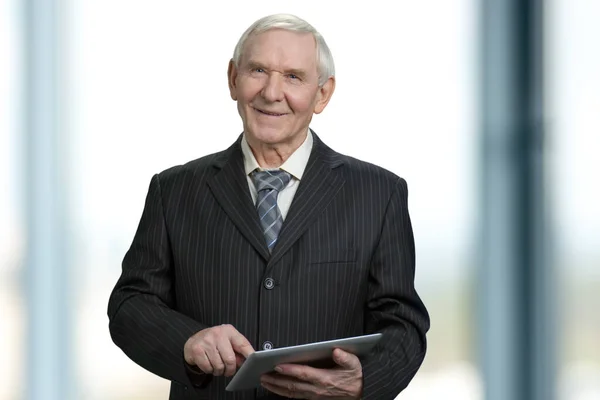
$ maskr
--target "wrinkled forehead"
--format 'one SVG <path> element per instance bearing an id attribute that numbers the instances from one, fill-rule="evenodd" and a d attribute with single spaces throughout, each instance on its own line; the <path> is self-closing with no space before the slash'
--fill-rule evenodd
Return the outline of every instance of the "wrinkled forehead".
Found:
<path id="1" fill-rule="evenodd" d="M 271 29 L 264 32 L 250 35 L 245 44 L 241 56 L 240 63 L 243 64 L 249 61 L 267 64 L 286 64 L 287 67 L 312 69 L 313 66 L 316 72 L 317 60 L 317 54 L 316 41 L 314 37 L 311 33 L 297 32 L 280 29 Z"/>

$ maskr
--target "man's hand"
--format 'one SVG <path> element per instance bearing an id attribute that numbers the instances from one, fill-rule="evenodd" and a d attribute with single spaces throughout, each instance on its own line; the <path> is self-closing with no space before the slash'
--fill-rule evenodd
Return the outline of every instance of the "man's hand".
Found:
<path id="1" fill-rule="evenodd" d="M 340 400 L 353 399 L 359 399 L 362 393 L 362 366 L 357 356 L 336 348 L 333 353 L 333 359 L 337 366 L 332 369 L 317 369 L 305 365 L 285 364 L 276 367 L 277 374 L 266 374 L 261 377 L 261 383 L 268 390 L 282 396 L 299 399 L 336 399 Z"/>
<path id="2" fill-rule="evenodd" d="M 231 325 L 222 325 L 214 327 L 208 328 L 198 332 L 187 340 L 184 346 L 184 356 L 185 360 L 188 364 L 198 366 L 204 373 L 219 376 L 224 375 L 229 377 L 233 375 L 238 367 L 254 350 L 249 341 Z"/>

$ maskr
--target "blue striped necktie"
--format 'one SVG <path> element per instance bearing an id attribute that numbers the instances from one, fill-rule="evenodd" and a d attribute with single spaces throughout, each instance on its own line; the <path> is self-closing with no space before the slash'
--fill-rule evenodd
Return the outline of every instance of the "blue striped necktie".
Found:
<path id="1" fill-rule="evenodd" d="M 277 197 L 280 191 L 287 186 L 291 178 L 290 174 L 282 170 L 270 171 L 262 171 L 256 170 L 251 173 L 251 177 L 257 190 L 258 195 L 256 207 L 269 252 L 271 252 L 275 245 L 280 231 L 283 224 L 283 219 L 279 208 L 277 205 Z"/>

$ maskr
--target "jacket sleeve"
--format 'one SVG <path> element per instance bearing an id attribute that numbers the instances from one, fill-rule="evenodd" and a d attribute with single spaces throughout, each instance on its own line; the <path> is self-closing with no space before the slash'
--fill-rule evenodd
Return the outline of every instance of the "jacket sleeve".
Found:
<path id="1" fill-rule="evenodd" d="M 131 246 L 124 258 L 122 265 L 122 273 L 109 299 L 108 310 L 110 334 L 115 344 L 120 347 L 129 358 L 152 373 L 185 386 L 198 386 L 185 364 L 183 356 L 184 345 L 188 338 L 207 326 L 177 311 L 174 290 L 174 273 L 172 252 L 164 214 L 161 188 L 159 176 L 155 175 L 151 181 L 143 213 Z"/>
<path id="2" fill-rule="evenodd" d="M 413 233 L 407 206 L 407 186 L 405 181 L 399 178 L 388 203 L 379 241 L 372 257 L 369 276 L 367 308 L 365 321 L 367 333 L 379 332 L 384 333 L 374 352 L 362 360 L 363 370 L 363 399 L 375 399 L 379 400 L 394 399 L 409 383 L 423 362 L 426 351 L 426 333 L 429 328 L 429 315 L 414 287 L 415 267 L 415 249 Z"/>

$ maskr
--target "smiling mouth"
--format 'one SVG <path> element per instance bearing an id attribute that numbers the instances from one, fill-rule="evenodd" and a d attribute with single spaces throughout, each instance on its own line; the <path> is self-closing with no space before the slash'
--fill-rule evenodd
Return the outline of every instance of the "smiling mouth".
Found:
<path id="1" fill-rule="evenodd" d="M 255 108 L 255 110 L 262 114 L 270 116 L 277 116 L 275 117 L 286 115 L 282 113 L 277 113 L 265 111 L 258 109 Z"/>

